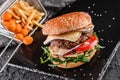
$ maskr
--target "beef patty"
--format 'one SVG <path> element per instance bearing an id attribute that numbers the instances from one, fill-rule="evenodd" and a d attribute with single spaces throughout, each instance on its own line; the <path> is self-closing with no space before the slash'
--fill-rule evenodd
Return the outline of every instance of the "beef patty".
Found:
<path id="1" fill-rule="evenodd" d="M 78 45 L 79 44 L 84 42 L 90 38 L 93 34 L 93 29 L 89 30 L 91 31 L 86 32 L 82 32 L 82 34 L 80 38 L 75 42 L 67 41 L 69 40 L 63 40 L 57 39 L 59 40 L 54 40 L 51 42 L 51 46 L 56 46 L 60 48 L 66 49 L 70 49 Z"/>

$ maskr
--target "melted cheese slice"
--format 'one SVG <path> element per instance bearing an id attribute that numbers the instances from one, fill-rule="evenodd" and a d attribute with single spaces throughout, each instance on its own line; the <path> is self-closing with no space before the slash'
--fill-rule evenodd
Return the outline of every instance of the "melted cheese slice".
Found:
<path id="1" fill-rule="evenodd" d="M 73 42 L 77 41 L 80 37 L 81 36 L 81 32 L 77 31 L 78 32 L 72 32 L 59 35 L 55 36 L 48 36 L 46 40 L 45 39 L 44 44 L 47 44 L 53 40 L 60 39 L 67 40 Z"/>

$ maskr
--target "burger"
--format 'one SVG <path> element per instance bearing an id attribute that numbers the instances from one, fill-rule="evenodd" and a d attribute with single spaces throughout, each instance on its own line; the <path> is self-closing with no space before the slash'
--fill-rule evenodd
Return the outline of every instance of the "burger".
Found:
<path id="1" fill-rule="evenodd" d="M 46 44 L 50 44 L 49 47 L 42 47 L 46 54 L 47 53 L 48 58 L 45 60 L 44 61 L 41 57 L 41 63 L 46 63 L 44 62 L 51 61 L 52 63 L 51 67 L 52 66 L 56 66 L 62 68 L 68 69 L 69 68 L 74 68 L 79 66 L 90 61 L 90 60 L 95 54 L 98 49 L 102 47 L 99 45 L 98 44 L 98 38 L 94 33 L 94 26 L 92 22 L 91 16 L 88 13 L 84 12 L 70 12 L 72 13 L 65 14 L 49 20 L 44 24 L 43 25 L 42 31 L 43 35 L 47 35 L 47 37 L 45 41 L 44 42 L 45 46 Z"/>

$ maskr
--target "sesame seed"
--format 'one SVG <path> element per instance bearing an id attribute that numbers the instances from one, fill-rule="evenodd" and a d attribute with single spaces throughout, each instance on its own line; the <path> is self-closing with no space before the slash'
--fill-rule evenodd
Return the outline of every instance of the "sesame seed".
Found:
<path id="1" fill-rule="evenodd" d="M 90 9 L 90 6 L 87 8 Z"/>
<path id="2" fill-rule="evenodd" d="M 105 30 L 100 30 L 103 32 Z"/>
<path id="3" fill-rule="evenodd" d="M 70 8 L 72 6 L 69 5 L 68 7 Z"/>
<path id="4" fill-rule="evenodd" d="M 62 74 L 65 76 L 66 76 L 66 74 Z"/>
<path id="5" fill-rule="evenodd" d="M 97 57 L 100 58 L 100 56 Z"/>
<path id="6" fill-rule="evenodd" d="M 80 69 L 81 72 L 83 69 Z"/>
<path id="7" fill-rule="evenodd" d="M 114 20 L 115 20 L 115 17 L 111 18 Z"/>
<path id="8" fill-rule="evenodd" d="M 102 14 L 99 15 L 102 16 Z"/>
<path id="9" fill-rule="evenodd" d="M 99 16 L 99 14 L 96 15 Z"/>
<path id="10" fill-rule="evenodd" d="M 82 75 L 85 76 L 85 74 Z"/>
<path id="11" fill-rule="evenodd" d="M 89 73 L 90 77 L 92 74 L 93 73 Z"/>
<path id="12" fill-rule="evenodd" d="M 91 78 L 91 80 L 94 80 L 94 78 Z"/>
<path id="13" fill-rule="evenodd" d="M 92 10 L 91 13 L 94 13 Z"/>
<path id="14" fill-rule="evenodd" d="M 100 72 L 99 75 L 100 76 L 101 76 Z"/>
<path id="15" fill-rule="evenodd" d="M 75 73 L 74 76 L 77 76 Z"/>
<path id="16" fill-rule="evenodd" d="M 48 68 L 48 70 L 51 70 L 51 68 Z"/>
<path id="17" fill-rule="evenodd" d="M 73 71 L 76 72 L 76 70 Z"/>
<path id="18" fill-rule="evenodd" d="M 99 33 L 101 32 L 99 31 L 98 31 Z"/>
<path id="19" fill-rule="evenodd" d="M 103 11 L 106 13 L 107 13 L 107 11 Z"/>
<path id="20" fill-rule="evenodd" d="M 94 2 L 92 5 L 95 6 Z"/>
<path id="21" fill-rule="evenodd" d="M 108 25 L 109 29 L 111 26 L 112 25 Z"/>
<path id="22" fill-rule="evenodd" d="M 104 39 L 102 38 L 99 39 L 102 41 L 104 41 Z"/>

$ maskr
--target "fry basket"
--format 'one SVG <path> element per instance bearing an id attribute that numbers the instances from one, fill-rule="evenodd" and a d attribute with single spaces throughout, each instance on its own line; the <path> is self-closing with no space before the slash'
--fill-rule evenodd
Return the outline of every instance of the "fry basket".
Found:
<path id="1" fill-rule="evenodd" d="M 15 53 L 19 48 L 23 42 L 15 38 L 15 33 L 9 31 L 2 23 L 2 16 L 5 12 L 5 11 L 11 7 L 13 6 L 11 5 L 14 5 L 17 0 L 6 0 L 0 7 L 0 37 L 5 37 L 3 38 L 7 39 L 7 44 L 4 48 L 3 46 L 2 49 L 0 52 L 0 72 L 2 72 L 8 63 L 11 59 Z M 47 15 L 47 13 L 45 9 L 41 3 L 40 0 L 23 0 L 26 1 L 32 6 L 34 6 L 34 8 L 41 12 L 44 12 L 45 14 L 42 18 L 42 20 L 38 23 L 41 24 L 42 24 L 45 19 L 46 19 Z M 39 27 L 35 27 L 29 34 L 30 37 L 32 34 L 34 34 L 34 33 L 38 28 Z M 13 46 L 11 47 L 12 44 L 14 44 L 14 48 Z"/>

